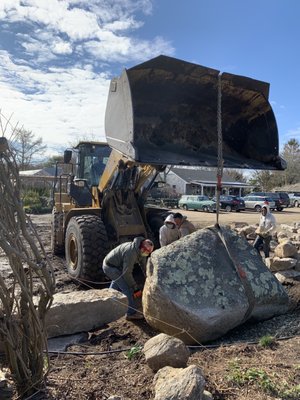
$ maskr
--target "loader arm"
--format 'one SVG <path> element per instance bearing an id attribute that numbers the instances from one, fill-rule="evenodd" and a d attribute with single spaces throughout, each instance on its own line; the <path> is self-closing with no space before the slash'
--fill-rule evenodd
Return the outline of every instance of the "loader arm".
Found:
<path id="1" fill-rule="evenodd" d="M 116 243 L 129 240 L 140 235 L 146 237 L 151 236 L 151 231 L 144 206 L 145 199 L 148 191 L 151 187 L 157 175 L 164 167 L 157 165 L 143 164 L 129 158 L 118 151 L 113 149 L 109 157 L 103 173 L 99 181 L 98 187 L 93 187 L 93 207 L 101 209 L 101 213 L 109 238 Z"/>
<path id="2" fill-rule="evenodd" d="M 138 194 L 141 190 L 146 180 L 155 173 L 159 166 L 148 164 L 142 164 L 130 159 L 116 150 L 112 150 L 106 166 L 102 175 L 99 182 L 98 189 L 101 194 L 104 190 L 108 188 L 110 184 L 117 180 L 118 174 L 120 174 L 122 170 L 131 169 L 137 166 L 139 175 L 138 176 L 138 180 L 135 185 L 133 189 L 134 193 Z M 115 175 L 115 180 L 113 179 Z M 158 169 L 161 170 L 161 168 Z"/>

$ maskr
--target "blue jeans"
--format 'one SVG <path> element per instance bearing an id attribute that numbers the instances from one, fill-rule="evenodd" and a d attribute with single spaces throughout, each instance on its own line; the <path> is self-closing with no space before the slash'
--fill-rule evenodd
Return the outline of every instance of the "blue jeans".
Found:
<path id="1" fill-rule="evenodd" d="M 134 301 L 133 294 L 133 289 L 130 288 L 125 280 L 122 275 L 122 272 L 116 268 L 110 267 L 106 265 L 103 265 L 103 269 L 105 273 L 112 281 L 110 285 L 110 288 L 120 291 L 127 297 L 128 301 L 128 306 L 127 315 L 132 315 L 136 313 L 136 305 Z"/>
<path id="2" fill-rule="evenodd" d="M 270 246 L 270 242 L 272 238 L 271 236 L 262 237 L 258 235 L 255 240 L 253 244 L 254 247 L 258 252 L 260 255 L 260 248 L 262 244 L 263 246 L 263 250 L 266 258 L 269 257 Z"/>

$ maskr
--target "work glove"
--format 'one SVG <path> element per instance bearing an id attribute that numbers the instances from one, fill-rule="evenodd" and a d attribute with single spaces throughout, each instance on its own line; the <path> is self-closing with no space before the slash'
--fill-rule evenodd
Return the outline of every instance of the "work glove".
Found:
<path id="1" fill-rule="evenodd" d="M 140 298 L 142 297 L 142 293 L 143 293 L 141 289 L 138 289 L 134 291 L 133 296 L 135 299 Z"/>

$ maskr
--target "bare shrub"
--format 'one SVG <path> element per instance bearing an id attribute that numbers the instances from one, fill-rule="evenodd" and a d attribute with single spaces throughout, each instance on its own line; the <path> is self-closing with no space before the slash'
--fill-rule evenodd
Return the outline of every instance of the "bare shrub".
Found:
<path id="1" fill-rule="evenodd" d="M 20 397 L 31 395 L 42 388 L 49 363 L 44 351 L 47 347 L 47 343 L 44 324 L 46 312 L 50 308 L 55 286 L 54 274 L 42 244 L 30 220 L 26 215 L 23 209 L 19 191 L 20 185 L 17 165 L 5 137 L 0 137 L 0 256 L 7 259 L 11 270 L 10 279 L 5 278 L 0 273 L 0 337 L 4 344 L 6 357 Z"/>

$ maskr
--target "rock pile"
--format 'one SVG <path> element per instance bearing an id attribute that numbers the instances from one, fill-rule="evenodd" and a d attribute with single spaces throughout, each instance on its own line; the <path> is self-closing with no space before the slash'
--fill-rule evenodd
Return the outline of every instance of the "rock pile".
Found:
<path id="1" fill-rule="evenodd" d="M 292 225 L 282 224 L 278 226 L 277 231 L 273 236 L 270 246 L 272 255 L 264 260 L 266 265 L 275 276 L 279 282 L 284 283 L 288 282 L 290 280 L 295 280 L 300 281 L 300 223 L 295 223 Z M 255 231 L 258 226 L 244 224 L 241 226 L 232 225 L 231 227 L 241 235 L 247 238 L 247 240 L 253 240 L 255 237 Z"/>
<path id="2" fill-rule="evenodd" d="M 160 334 L 146 341 L 143 351 L 149 367 L 157 373 L 154 378 L 155 396 L 154 400 L 209 400 L 213 399 L 212 394 L 204 390 L 205 382 L 202 370 L 194 365 L 187 366 L 187 364 L 190 352 L 183 342 L 177 338 L 172 337 L 165 334 Z"/>

